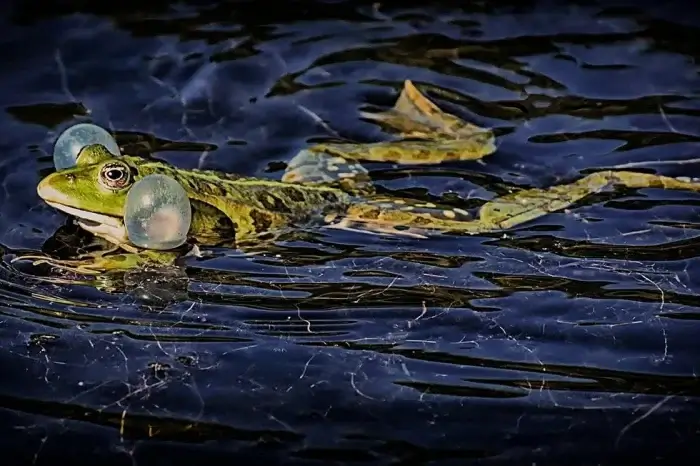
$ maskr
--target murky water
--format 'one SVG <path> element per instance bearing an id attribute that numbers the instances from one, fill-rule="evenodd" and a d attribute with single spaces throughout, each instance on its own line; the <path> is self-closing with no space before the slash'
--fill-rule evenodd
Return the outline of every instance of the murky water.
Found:
<path id="1" fill-rule="evenodd" d="M 359 464 L 565 464 L 613 464 L 614 460 L 697 458 L 700 334 L 699 194 L 646 189 L 608 192 L 504 234 L 469 237 L 391 238 L 322 229 L 304 230 L 261 255 L 249 256 L 232 250 L 213 260 L 187 260 L 186 277 L 127 277 L 128 290 L 112 292 L 66 278 L 40 281 L 41 271 L 8 263 L 18 252 L 39 251 L 68 224 L 65 216 L 41 202 L 34 191 L 39 178 L 52 171 L 51 144 L 64 127 L 87 120 L 116 130 L 120 142 L 177 165 L 280 178 L 285 162 L 309 143 L 338 136 L 369 142 L 391 137 L 357 115 L 360 108 L 391 106 L 404 79 L 412 79 L 443 108 L 498 132 L 499 151 L 485 160 L 424 168 L 368 164 L 378 184 L 396 194 L 456 204 L 492 198 L 512 187 L 546 186 L 575 179 L 593 169 L 647 161 L 687 160 L 698 157 L 700 145 L 700 32 L 688 8 L 618 6 L 546 4 L 496 7 L 477 1 L 467 10 L 432 7 L 393 9 L 381 4 L 330 1 L 260 9 L 261 2 L 229 2 L 204 6 L 143 4 L 140 11 L 94 1 L 92 10 L 19 2 L 4 16 L 1 55 L 5 68 L 0 78 L 0 246 L 4 255 L 0 278 L 0 409 L 3 452 L 37 464 L 88 458 L 95 464 L 168 464 L 229 458 L 291 464 L 326 464 L 351 460 Z M 699 176 L 697 164 L 661 164 L 644 167 L 672 176 Z"/>

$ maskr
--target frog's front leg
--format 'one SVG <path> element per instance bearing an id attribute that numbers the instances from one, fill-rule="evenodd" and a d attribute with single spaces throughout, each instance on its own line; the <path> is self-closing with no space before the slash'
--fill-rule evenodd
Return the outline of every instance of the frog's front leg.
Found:
<path id="1" fill-rule="evenodd" d="M 107 246 L 103 248 L 96 251 L 81 253 L 76 256 L 76 260 L 87 259 L 94 259 L 106 256 L 117 251 L 121 249 L 121 246 L 111 243 L 107 243 Z M 132 252 L 131 250 L 126 252 Z"/>
<path id="2" fill-rule="evenodd" d="M 34 260 L 33 265 L 47 264 L 58 269 L 88 275 L 98 275 L 103 273 L 118 272 L 149 266 L 163 266 L 172 265 L 182 254 L 178 252 L 145 250 L 133 253 L 107 254 L 103 251 L 83 255 L 81 259 L 67 260 L 54 259 L 47 256 L 27 255 L 15 258 L 12 262 L 20 260 Z"/>

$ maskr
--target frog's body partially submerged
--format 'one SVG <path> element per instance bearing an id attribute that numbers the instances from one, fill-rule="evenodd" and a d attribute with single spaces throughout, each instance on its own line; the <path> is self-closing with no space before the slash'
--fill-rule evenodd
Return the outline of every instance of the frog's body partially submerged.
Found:
<path id="1" fill-rule="evenodd" d="M 69 261 L 42 260 L 61 267 L 85 273 L 99 273 L 151 264 L 169 264 L 181 255 L 182 251 L 159 251 L 140 249 L 129 241 L 123 221 L 126 195 L 135 182 L 150 174 L 166 174 L 180 183 L 188 194 L 192 211 L 192 221 L 188 236 L 192 243 L 203 245 L 244 244 L 262 240 L 266 234 L 309 222 L 390 234 L 421 236 L 431 231 L 458 232 L 473 234 L 504 230 L 569 206 L 587 196 L 614 185 L 636 188 L 655 187 L 700 191 L 700 183 L 650 174 L 625 171 L 593 173 L 572 183 L 544 189 L 526 189 L 486 202 L 474 216 L 462 209 L 375 194 L 367 172 L 358 161 L 378 161 L 402 164 L 437 164 L 445 161 L 476 160 L 495 152 L 494 135 L 489 131 L 467 123 L 439 109 L 415 88 L 411 81 L 407 81 L 396 105 L 388 111 L 363 115 L 400 132 L 401 140 L 368 144 L 321 144 L 302 151 L 291 161 L 281 181 L 269 180 L 208 171 L 179 169 L 158 161 L 129 156 L 115 157 L 102 146 L 94 145 L 83 149 L 74 168 L 50 174 L 39 183 L 38 194 L 50 205 L 76 217 L 81 227 L 115 246 L 98 254 Z"/>

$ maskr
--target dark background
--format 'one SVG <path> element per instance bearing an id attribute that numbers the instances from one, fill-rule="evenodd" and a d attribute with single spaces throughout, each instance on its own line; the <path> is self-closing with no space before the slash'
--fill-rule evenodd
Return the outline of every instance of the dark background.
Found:
<path id="1" fill-rule="evenodd" d="M 127 287 L 110 293 L 84 281 L 9 262 L 17 254 L 59 244 L 66 217 L 42 203 L 34 191 L 39 178 L 52 171 L 51 144 L 64 128 L 84 120 L 115 130 L 120 144 L 175 164 L 278 178 L 288 160 L 310 143 L 334 136 L 370 142 L 392 137 L 358 116 L 359 109 L 392 105 L 404 79 L 412 79 L 444 109 L 498 132 L 499 151 L 483 161 L 421 168 L 368 164 L 381 189 L 405 196 L 469 206 L 512 189 L 569 181 L 591 170 L 634 162 L 698 158 L 700 100 L 698 15 L 688 2 L 472 2 L 468 4 L 341 2 L 26 2 L 3 3 L 0 91 L 0 245 L 0 447 L 6 464 L 186 464 L 236 460 L 275 464 L 622 464 L 673 464 L 697 460 L 699 323 L 698 194 L 651 189 L 610 191 L 502 235 L 418 240 L 314 229 L 299 232 L 262 256 L 248 257 L 233 249 L 210 261 L 189 260 L 179 277 L 127 277 Z M 672 176 L 700 176 L 696 164 L 661 164 L 642 167 Z"/>

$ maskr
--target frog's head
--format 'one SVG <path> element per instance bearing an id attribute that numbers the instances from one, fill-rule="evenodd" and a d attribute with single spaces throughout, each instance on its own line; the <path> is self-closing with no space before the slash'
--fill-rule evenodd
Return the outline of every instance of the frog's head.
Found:
<path id="1" fill-rule="evenodd" d="M 104 146 L 95 144 L 84 147 L 77 158 L 75 167 L 53 173 L 42 179 L 37 188 L 38 195 L 49 205 L 77 218 L 81 227 L 97 235 L 116 243 L 128 242 L 123 219 L 127 194 L 136 181 L 146 175 L 139 171 L 139 165 L 147 161 L 134 157 L 115 157 Z"/>
<path id="2" fill-rule="evenodd" d="M 79 226 L 95 235 L 121 246 L 128 245 L 132 248 L 139 248 L 130 241 L 124 221 L 127 208 L 128 194 L 137 182 L 150 175 L 159 174 L 164 175 L 180 183 L 189 198 L 192 218 L 187 235 L 202 243 L 215 244 L 223 238 L 232 238 L 235 234 L 235 225 L 226 213 L 200 199 L 206 196 L 213 183 L 209 176 L 201 184 L 195 176 L 161 161 L 126 155 L 114 156 L 104 146 L 95 144 L 82 147 L 73 167 L 50 174 L 40 181 L 37 188 L 38 195 L 49 205 L 76 218 Z M 155 227 L 171 229 L 179 220 L 167 213 L 156 217 Z M 210 194 L 215 197 L 221 194 Z"/>

